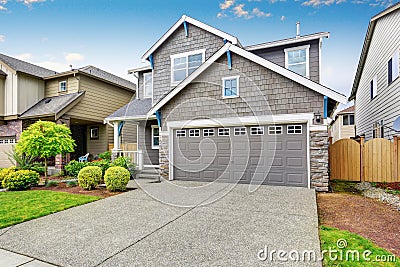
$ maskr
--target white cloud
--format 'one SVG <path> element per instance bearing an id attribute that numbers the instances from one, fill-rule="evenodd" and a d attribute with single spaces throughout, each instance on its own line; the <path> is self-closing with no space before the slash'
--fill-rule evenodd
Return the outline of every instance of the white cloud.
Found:
<path id="1" fill-rule="evenodd" d="M 225 13 L 221 12 L 220 11 L 217 15 L 217 18 L 227 17 L 227 15 Z"/>
<path id="2" fill-rule="evenodd" d="M 244 11 L 244 6 L 246 5 L 242 4 L 239 4 L 241 5 L 238 5 L 233 8 L 234 12 L 234 14 L 238 17 L 243 17 L 247 19 L 254 17 L 249 15 L 249 11 L 245 10 Z"/>
<path id="3" fill-rule="evenodd" d="M 0 5 L 0 11 L 7 11 L 8 9 L 2 5 Z"/>
<path id="4" fill-rule="evenodd" d="M 340 4 L 344 2 L 346 2 L 346 0 L 310 0 L 303 2 L 302 5 L 307 6 L 317 7 L 323 5 L 321 6 L 325 5 L 328 6 L 334 4 Z"/>
<path id="5" fill-rule="evenodd" d="M 229 8 L 234 4 L 234 0 L 225 0 L 224 3 L 220 3 L 219 7 L 223 10 L 225 10 Z"/>
<path id="6" fill-rule="evenodd" d="M 18 0 L 18 2 L 22 2 L 26 5 L 30 7 L 33 5 L 31 4 L 43 2 L 47 1 L 45 0 Z"/>
<path id="7" fill-rule="evenodd" d="M 84 56 L 78 53 L 69 53 L 65 55 L 65 60 L 69 63 L 80 61 L 83 61 L 84 60 Z"/>
<path id="8" fill-rule="evenodd" d="M 269 13 L 266 13 L 257 8 L 254 8 L 252 11 L 252 13 L 258 17 L 269 17 L 273 14 Z"/>
<path id="9" fill-rule="evenodd" d="M 0 35 L 0 42 L 5 42 L 5 38 L 6 39 L 4 35 Z"/>
<path id="10" fill-rule="evenodd" d="M 16 54 L 15 58 L 25 61 L 31 60 L 33 57 L 34 56 L 30 53 L 25 53 L 17 55 Z"/>
<path id="11" fill-rule="evenodd" d="M 286 18 L 283 14 L 280 19 L 281 21 L 285 21 Z"/>

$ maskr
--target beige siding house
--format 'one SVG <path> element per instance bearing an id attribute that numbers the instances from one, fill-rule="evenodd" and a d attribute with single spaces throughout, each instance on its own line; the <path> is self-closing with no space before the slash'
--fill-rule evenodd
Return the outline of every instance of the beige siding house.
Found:
<path id="1" fill-rule="evenodd" d="M 337 113 L 336 117 L 335 115 L 335 119 L 330 125 L 330 136 L 332 137 L 332 141 L 335 142 L 341 139 L 355 137 L 355 132 L 354 111 L 354 106 L 347 108 Z"/>
<path id="2" fill-rule="evenodd" d="M 104 124 L 104 120 L 110 112 L 117 110 L 133 99 L 137 86 L 131 82 L 92 66 L 85 67 L 61 73 L 57 73 L 11 57 L 0 54 L 0 96 L 5 96 L 0 103 L 0 167 L 5 167 L 11 164 L 7 158 L 6 154 L 17 141 L 22 130 L 39 119 L 52 121 L 68 125 L 77 144 L 75 152 L 67 156 L 66 160 L 77 159 L 88 152 L 93 158 L 112 147 L 113 139 L 113 131 L 109 124 Z M 122 130 L 119 134 L 121 140 L 132 145 L 136 143 L 136 127 L 128 132 Z M 62 162 L 60 159 L 53 162 Z"/>
<path id="3" fill-rule="evenodd" d="M 397 3 L 372 18 L 369 24 L 352 90 L 349 100 L 355 100 L 355 112 L 356 134 L 360 136 L 364 134 L 366 139 L 370 139 L 374 137 L 381 137 L 390 138 L 394 134 L 393 127 L 393 123 L 400 115 L 400 103 L 399 101 L 400 95 L 399 62 L 400 40 L 400 3 Z"/>

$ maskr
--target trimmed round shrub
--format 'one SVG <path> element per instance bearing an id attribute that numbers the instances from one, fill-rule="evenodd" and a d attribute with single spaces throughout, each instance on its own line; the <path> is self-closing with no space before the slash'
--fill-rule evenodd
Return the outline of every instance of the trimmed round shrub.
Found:
<path id="1" fill-rule="evenodd" d="M 0 171 L 0 188 L 2 187 L 2 183 L 5 178 L 10 174 L 16 171 L 16 167 L 14 166 L 12 167 L 6 168 L 2 168 Z"/>
<path id="2" fill-rule="evenodd" d="M 13 191 L 24 190 L 28 189 L 33 186 L 37 185 L 39 182 L 39 175 L 37 172 L 28 170 L 21 170 L 13 172 L 12 172 L 5 177 L 2 183 L 4 188 L 8 188 L 8 189 Z"/>
<path id="3" fill-rule="evenodd" d="M 94 166 L 88 166 L 83 168 L 79 171 L 78 178 L 78 182 L 79 186 L 85 190 L 90 190 L 96 188 L 100 182 L 102 177 L 102 171 L 100 167 Z"/>
<path id="4" fill-rule="evenodd" d="M 106 186 L 107 189 L 111 191 L 125 191 L 128 183 L 130 179 L 130 175 L 129 171 L 122 167 L 117 166 L 115 167 L 111 167 L 107 170 L 105 174 L 104 179 Z"/>

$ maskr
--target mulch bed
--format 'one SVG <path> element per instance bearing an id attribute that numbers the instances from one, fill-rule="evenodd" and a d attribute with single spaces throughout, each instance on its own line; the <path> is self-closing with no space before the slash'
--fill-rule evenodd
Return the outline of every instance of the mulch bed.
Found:
<path id="1" fill-rule="evenodd" d="M 111 192 L 109 191 L 105 188 L 101 188 L 101 187 L 91 190 L 84 190 L 78 186 L 71 187 L 67 187 L 66 183 L 60 183 L 56 186 L 48 186 L 50 187 L 40 186 L 34 187 L 30 190 L 48 190 L 61 192 L 65 192 L 73 194 L 80 194 L 93 196 L 97 196 L 103 198 L 114 196 L 122 193 L 124 192 Z"/>
<path id="2" fill-rule="evenodd" d="M 376 186 L 377 187 L 379 188 L 393 190 L 400 191 L 400 183 L 377 183 Z"/>
<path id="3" fill-rule="evenodd" d="M 400 257 L 400 212 L 383 203 L 356 194 L 346 193 L 319 193 L 317 196 L 318 211 L 320 224 L 352 232 L 371 240 L 379 246 L 393 253 Z"/>

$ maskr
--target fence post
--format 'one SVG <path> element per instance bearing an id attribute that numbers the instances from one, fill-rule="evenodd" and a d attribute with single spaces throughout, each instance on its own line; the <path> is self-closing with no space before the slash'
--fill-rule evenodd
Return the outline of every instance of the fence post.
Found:
<path id="1" fill-rule="evenodd" d="M 328 152 L 328 168 L 329 170 L 331 166 L 330 162 L 331 164 L 331 149 L 333 141 L 333 137 L 329 137 L 329 141 Z"/>
<path id="2" fill-rule="evenodd" d="M 393 136 L 394 140 L 394 147 L 393 152 L 394 150 L 393 159 L 393 172 L 394 180 L 392 181 L 397 181 L 398 175 L 398 138 L 397 136 Z"/>
<path id="3" fill-rule="evenodd" d="M 365 181 L 364 172 L 364 154 L 364 141 L 365 137 L 364 136 L 360 136 L 360 181 L 363 182 Z"/>

